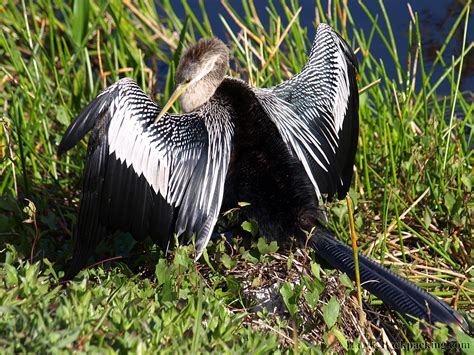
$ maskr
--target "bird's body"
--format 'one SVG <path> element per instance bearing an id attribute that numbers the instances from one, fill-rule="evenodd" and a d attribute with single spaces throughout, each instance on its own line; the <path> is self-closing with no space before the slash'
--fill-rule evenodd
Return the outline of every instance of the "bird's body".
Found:
<path id="1" fill-rule="evenodd" d="M 246 202 L 250 204 L 241 209 L 241 216 L 245 219 L 250 219 L 258 221 L 260 233 L 268 239 L 277 241 L 281 247 L 290 242 L 292 237 L 299 241 L 304 241 L 305 231 L 309 231 L 317 223 L 318 207 L 318 201 L 314 187 L 308 177 L 302 164 L 296 156 L 290 153 L 275 124 L 268 116 L 259 102 L 254 92 L 244 83 L 238 80 L 226 79 L 218 89 L 223 95 L 228 96 L 232 93 L 232 103 L 236 113 L 233 147 L 224 192 L 223 211 L 229 210 L 237 206 L 239 202 Z"/>
<path id="2" fill-rule="evenodd" d="M 253 88 L 240 80 L 224 77 L 228 62 L 227 50 L 222 42 L 214 39 L 202 40 L 185 52 L 178 65 L 176 79 L 178 86 L 170 101 L 162 110 L 130 79 L 123 79 L 108 88 L 86 107 L 68 129 L 59 147 L 60 153 L 74 146 L 88 131 L 92 130 L 84 176 L 83 193 L 79 214 L 75 251 L 66 278 L 71 278 L 85 265 L 89 256 L 109 228 L 129 231 L 138 241 L 148 236 L 164 250 L 168 250 L 176 232 L 183 244 L 191 242 L 193 234 L 198 258 L 208 243 L 220 210 L 236 207 L 238 202 L 251 203 L 242 210 L 243 217 L 257 221 L 262 235 L 285 246 L 293 236 L 300 245 L 306 242 L 307 232 L 315 228 L 323 231 L 321 238 L 313 236 L 310 243 L 329 262 L 352 275 L 354 266 L 348 254 L 348 247 L 328 237 L 318 219 L 319 211 L 318 205 L 322 195 L 344 197 L 349 189 L 358 137 L 358 97 L 356 79 L 356 60 L 348 45 L 328 25 L 320 25 L 307 63 L 299 74 L 275 87 L 268 89 Z M 403 291 L 392 286 L 385 294 L 376 294 L 388 303 L 419 318 L 429 319 L 425 301 L 434 308 L 441 302 L 410 283 Z M 365 276 L 390 285 L 402 279 L 363 257 Z M 433 318 L 439 321 L 455 322 L 457 314 L 447 306 Z M 181 115 L 165 114 L 172 102 L 178 98 L 185 113 Z"/>

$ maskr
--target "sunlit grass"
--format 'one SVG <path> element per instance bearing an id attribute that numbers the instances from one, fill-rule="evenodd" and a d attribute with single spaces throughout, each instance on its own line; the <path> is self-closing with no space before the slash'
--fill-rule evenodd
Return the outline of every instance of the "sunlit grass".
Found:
<path id="1" fill-rule="evenodd" d="M 157 8 L 152 1 L 130 2 L 75 2 L 74 8 L 60 1 L 12 1 L 0 6 L 0 105 L 2 109 L 0 143 L 0 230 L 1 260 L 6 262 L 0 272 L 0 330 L 13 345 L 0 341 L 0 346 L 32 351 L 49 348 L 47 344 L 56 344 L 58 348 L 136 350 L 141 347 L 140 338 L 154 335 L 153 320 L 147 319 L 147 306 L 160 310 L 161 322 L 167 322 L 160 297 L 166 297 L 148 279 L 99 267 L 66 290 L 49 284 L 59 281 L 54 275 L 64 269 L 65 261 L 71 254 L 72 229 L 75 224 L 81 174 L 86 152 L 86 141 L 59 160 L 56 155 L 57 145 L 69 122 L 105 87 L 121 77 L 130 75 L 161 104 L 172 93 L 174 71 L 182 47 L 214 32 L 202 0 L 196 13 L 182 0 L 187 20 L 177 17 L 170 1 L 163 1 Z M 361 126 L 353 187 L 350 193 L 355 207 L 355 220 L 361 251 L 386 264 L 463 311 L 471 308 L 474 291 L 472 264 L 473 197 L 472 152 L 473 101 L 459 92 L 459 80 L 464 58 L 474 47 L 467 33 L 470 1 L 459 15 L 430 69 L 425 62 L 417 14 L 406 10 L 410 18 L 408 63 L 402 62 L 394 39 L 396 35 L 381 0 L 378 14 L 372 13 L 361 3 L 373 28 L 366 34 L 354 20 L 345 1 L 334 0 L 329 17 L 319 0 L 316 22 L 327 22 L 339 31 L 357 52 L 359 64 L 359 88 L 369 87 L 360 95 L 360 114 Z M 242 78 L 259 87 L 269 87 L 293 75 L 303 67 L 312 41 L 298 20 L 299 6 L 297 1 L 268 2 L 269 23 L 263 23 L 251 0 L 246 0 L 243 14 L 236 13 L 230 1 L 223 1 L 225 11 L 220 16 L 221 24 L 227 31 L 226 41 L 232 52 L 230 75 Z M 222 337 L 222 342 L 209 336 L 210 327 L 194 332 L 203 315 L 193 310 L 188 323 L 179 312 L 179 303 L 173 298 L 167 306 L 179 323 L 164 325 L 153 344 L 172 349 L 229 349 L 270 351 L 278 348 L 278 333 L 270 330 L 253 332 L 251 327 L 241 322 L 241 314 L 229 312 L 232 303 L 204 284 L 190 267 L 191 284 L 178 286 L 170 273 L 170 289 L 183 288 L 194 294 L 188 307 L 197 307 L 204 297 L 237 336 Z M 123 334 L 125 339 L 113 341 L 108 333 L 96 338 L 91 335 L 106 322 L 115 322 L 113 307 L 125 307 L 131 312 L 127 322 L 146 322 L 143 328 L 128 325 L 124 319 L 108 331 Z M 346 203 L 331 204 L 330 225 L 340 239 L 348 240 L 350 235 Z M 456 31 L 463 31 L 463 53 L 447 63 L 442 57 Z M 384 61 L 373 56 L 371 49 L 375 41 L 384 43 L 389 55 Z M 438 94 L 440 85 L 448 82 L 452 92 L 445 97 Z M 134 292 L 145 292 L 136 298 L 139 306 L 126 306 Z M 35 237 L 39 240 L 33 253 L 34 266 L 27 264 Z M 30 203 L 25 199 L 32 201 L 36 209 L 34 217 L 23 210 Z M 395 78 L 387 74 L 387 65 L 396 67 Z M 407 324 L 407 338 L 417 333 Z M 32 320 L 36 332 L 25 331 Z M 14 245 L 15 252 L 7 252 L 6 244 Z M 435 67 L 442 68 L 441 76 L 435 76 Z M 175 336 L 185 340 L 182 345 L 176 342 Z M 53 328 L 64 332 L 50 333 Z M 56 261 L 52 267 L 47 260 Z"/>

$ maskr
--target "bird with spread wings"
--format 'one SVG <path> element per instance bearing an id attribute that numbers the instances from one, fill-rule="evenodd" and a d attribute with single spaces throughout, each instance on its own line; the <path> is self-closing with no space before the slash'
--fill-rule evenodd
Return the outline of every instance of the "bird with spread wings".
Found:
<path id="1" fill-rule="evenodd" d="M 197 259 L 209 241 L 221 209 L 235 206 L 240 200 L 251 204 L 243 210 L 243 216 L 257 221 L 262 235 L 283 245 L 293 236 L 301 246 L 307 241 L 307 231 L 317 229 L 309 243 L 327 262 L 354 277 L 354 261 L 351 249 L 331 236 L 320 219 L 320 202 L 323 198 L 344 197 L 349 190 L 357 146 L 359 125 L 356 75 L 357 63 L 353 52 L 344 40 L 328 25 L 320 24 L 306 64 L 298 74 L 274 87 L 266 89 L 251 87 L 243 81 L 225 76 L 229 60 L 227 47 L 218 39 L 203 39 L 185 51 L 176 70 L 176 90 L 163 109 L 151 100 L 133 80 L 125 78 L 108 87 L 79 114 L 66 131 L 59 147 L 59 155 L 73 147 L 91 130 L 85 169 L 73 259 L 65 278 L 72 278 L 86 263 L 93 250 L 109 231 L 117 229 L 130 232 L 137 241 L 149 237 L 164 250 L 168 250 L 176 234 L 183 244 L 194 240 Z M 366 288 L 397 310 L 428 321 L 465 324 L 461 316 L 445 304 L 413 284 L 365 257 L 360 256 L 361 276 Z M 185 114 L 170 114 L 166 112 L 178 98 Z"/>

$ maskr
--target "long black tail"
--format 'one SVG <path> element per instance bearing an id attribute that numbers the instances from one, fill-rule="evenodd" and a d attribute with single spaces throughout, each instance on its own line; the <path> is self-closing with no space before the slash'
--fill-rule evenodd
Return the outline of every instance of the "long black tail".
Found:
<path id="1" fill-rule="evenodd" d="M 432 324 L 436 322 L 447 324 L 457 324 L 466 331 L 468 330 L 468 325 L 465 319 L 457 312 L 449 306 L 440 300 L 406 279 L 396 274 L 359 253 L 359 268 L 362 287 L 379 298 L 386 304 L 400 313 L 424 320 Z M 355 280 L 355 273 L 353 251 L 350 247 L 335 238 L 326 231 L 323 230 L 311 238 L 309 245 L 328 263 L 332 266 L 346 273 L 351 279 Z"/>

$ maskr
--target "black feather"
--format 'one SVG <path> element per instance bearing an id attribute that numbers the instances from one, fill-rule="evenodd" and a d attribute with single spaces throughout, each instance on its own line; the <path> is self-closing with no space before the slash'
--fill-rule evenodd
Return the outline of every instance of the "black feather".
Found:
<path id="1" fill-rule="evenodd" d="M 101 96 L 99 96 L 83 109 L 79 115 L 73 121 L 67 129 L 58 147 L 58 154 L 59 156 L 76 145 L 83 137 L 97 125 L 97 120 L 101 119 L 106 110 L 110 104 L 111 96 L 107 93 L 104 92 Z"/>
<path id="2" fill-rule="evenodd" d="M 400 313 L 424 320 L 432 324 L 439 322 L 447 324 L 456 324 L 465 330 L 469 329 L 467 323 L 461 315 L 436 297 L 433 296 L 411 282 L 403 278 L 373 261 L 363 255 L 359 254 L 359 267 L 362 286 L 392 308 Z M 321 229 L 311 238 L 309 245 L 328 263 L 339 270 L 346 273 L 351 279 L 355 280 L 355 271 L 353 253 L 352 249 L 348 246 L 335 238 L 328 232 Z"/>
<path id="3" fill-rule="evenodd" d="M 97 187 L 103 183 L 103 177 L 105 173 L 105 169 L 107 150 L 107 146 L 105 142 L 97 147 L 89 156 L 86 164 L 84 176 L 82 197 L 79 209 L 79 215 L 73 257 L 64 278 L 67 280 L 70 279 L 85 266 L 92 252 L 105 235 L 103 226 L 100 222 L 99 218 L 100 214 L 100 204 L 101 200 L 100 191 Z"/>

